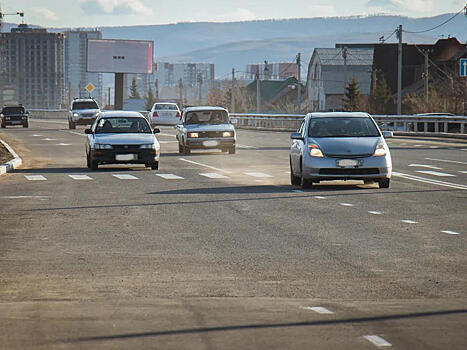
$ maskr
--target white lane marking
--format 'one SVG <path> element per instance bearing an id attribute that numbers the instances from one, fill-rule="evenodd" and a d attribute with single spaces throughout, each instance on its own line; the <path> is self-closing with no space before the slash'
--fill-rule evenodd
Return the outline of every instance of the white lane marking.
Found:
<path id="1" fill-rule="evenodd" d="M 271 178 L 274 176 L 260 172 L 244 172 L 244 174 L 250 176 L 260 178 Z"/>
<path id="2" fill-rule="evenodd" d="M 69 175 L 69 177 L 75 180 L 93 180 L 92 178 L 87 175 Z"/>
<path id="3" fill-rule="evenodd" d="M 44 137 L 41 135 L 37 134 L 33 134 L 32 137 Z"/>
<path id="4" fill-rule="evenodd" d="M 5 199 L 47 199 L 51 197 L 47 196 L 36 196 L 22 195 L 18 195 L 16 196 L 1 196 L 0 198 Z"/>
<path id="5" fill-rule="evenodd" d="M 376 335 L 366 335 L 362 337 L 364 338 L 373 344 L 378 347 L 391 347 L 392 345 L 384 339 Z"/>
<path id="6" fill-rule="evenodd" d="M 222 179 L 227 178 L 229 177 L 221 174 L 215 173 L 200 173 L 200 175 L 206 177 L 214 179 Z"/>
<path id="7" fill-rule="evenodd" d="M 423 147 L 424 145 L 417 144 L 412 147 Z"/>
<path id="8" fill-rule="evenodd" d="M 441 159 L 429 158 L 425 158 L 426 160 L 430 160 L 442 162 L 446 162 L 450 163 L 461 164 L 467 165 L 467 162 L 456 161 L 450 160 Z"/>
<path id="9" fill-rule="evenodd" d="M 171 137 L 176 138 L 176 135 L 168 134 L 164 133 L 160 133 L 157 135 L 163 136 L 167 136 Z"/>
<path id="10" fill-rule="evenodd" d="M 66 132 L 71 134 L 80 136 L 84 137 L 88 136 L 85 134 L 72 131 L 68 131 Z"/>
<path id="11" fill-rule="evenodd" d="M 312 198 L 319 199 L 326 199 L 326 197 L 322 196 L 315 196 Z"/>
<path id="12" fill-rule="evenodd" d="M 432 175 L 440 177 L 456 177 L 456 175 L 445 173 L 433 171 L 416 171 L 416 172 L 425 174 Z"/>
<path id="13" fill-rule="evenodd" d="M 467 171 L 459 171 L 459 173 L 467 174 Z"/>
<path id="14" fill-rule="evenodd" d="M 432 165 L 422 164 L 410 164 L 407 166 L 412 167 L 420 167 L 433 169 L 437 170 L 441 170 L 444 168 L 437 167 Z"/>
<path id="15" fill-rule="evenodd" d="M 50 138 L 47 138 L 43 139 L 43 141 L 57 141 L 57 139 Z"/>
<path id="16" fill-rule="evenodd" d="M 25 175 L 25 178 L 30 181 L 45 181 L 48 179 L 41 175 Z"/>
<path id="17" fill-rule="evenodd" d="M 62 124 L 68 124 L 68 122 L 67 121 L 53 120 L 45 120 L 33 119 L 34 123 L 38 122 L 45 123 Z"/>
<path id="18" fill-rule="evenodd" d="M 403 219 L 405 220 L 401 220 L 401 222 L 409 224 L 416 224 L 419 222 L 407 219 Z"/>
<path id="19" fill-rule="evenodd" d="M 401 177 L 407 179 L 420 182 L 447 187 L 458 189 L 467 190 L 467 186 L 459 184 L 451 183 L 438 180 L 430 179 L 417 176 L 413 175 L 411 175 L 393 171 L 392 175 L 397 177 Z"/>
<path id="20" fill-rule="evenodd" d="M 71 146 L 72 144 L 63 143 L 59 143 L 59 144 L 56 145 L 58 146 Z"/>
<path id="21" fill-rule="evenodd" d="M 179 158 L 179 160 L 190 163 L 196 165 L 204 167 L 218 171 L 229 174 L 232 172 L 228 171 L 222 169 L 216 168 L 212 166 L 201 163 L 196 162 L 194 161 L 188 160 L 184 158 Z"/>
<path id="22" fill-rule="evenodd" d="M 345 206 L 350 207 L 355 206 L 353 204 L 349 203 L 340 203 L 341 206 Z"/>
<path id="23" fill-rule="evenodd" d="M 305 191 L 301 190 L 292 190 L 292 192 L 298 193 L 302 193 Z"/>
<path id="24" fill-rule="evenodd" d="M 466 151 L 467 151 L 467 148 L 463 149 L 461 149 L 459 150 Z"/>
<path id="25" fill-rule="evenodd" d="M 179 142 L 175 140 L 171 141 L 163 141 L 159 140 L 159 142 L 158 140 L 159 144 L 166 144 L 173 143 L 177 143 Z"/>
<path id="26" fill-rule="evenodd" d="M 124 180 L 133 180 L 138 179 L 138 178 L 132 175 L 128 174 L 114 174 L 111 176 L 113 176 L 119 179 Z"/>
<path id="27" fill-rule="evenodd" d="M 448 230 L 444 230 L 440 232 L 452 235 L 459 235 L 460 233 L 453 231 Z"/>
<path id="28" fill-rule="evenodd" d="M 183 179 L 185 178 L 172 174 L 155 174 L 158 176 L 168 180 L 176 180 Z"/>
<path id="29" fill-rule="evenodd" d="M 317 307 L 302 307 L 302 309 L 309 310 L 313 311 L 320 314 L 333 314 L 335 313 L 331 311 L 324 307 L 319 307 L 319 306 Z"/>
<path id="30" fill-rule="evenodd" d="M 368 213 L 375 215 L 382 215 L 382 212 L 376 211 L 368 211 Z"/>
<path id="31" fill-rule="evenodd" d="M 257 147 L 246 145 L 240 144 L 236 144 L 236 147 L 243 149 L 257 149 Z"/>

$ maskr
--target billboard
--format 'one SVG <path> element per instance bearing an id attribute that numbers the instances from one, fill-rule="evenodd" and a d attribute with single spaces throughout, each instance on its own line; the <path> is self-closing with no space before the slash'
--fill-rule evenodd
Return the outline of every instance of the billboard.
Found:
<path id="1" fill-rule="evenodd" d="M 87 39 L 87 72 L 116 73 L 134 73 L 151 74 L 153 65 L 153 41 L 126 40 L 100 39 Z"/>

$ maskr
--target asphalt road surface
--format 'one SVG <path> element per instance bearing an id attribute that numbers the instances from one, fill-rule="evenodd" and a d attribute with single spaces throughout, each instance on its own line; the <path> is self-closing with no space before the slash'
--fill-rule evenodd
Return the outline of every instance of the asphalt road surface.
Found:
<path id="1" fill-rule="evenodd" d="M 83 127 L 69 131 L 64 121 L 31 121 L 29 129 L 6 128 L 0 134 L 21 156 L 25 166 L 0 178 L 0 349 L 373 349 L 392 346 L 397 349 L 467 349 L 467 141 L 397 138 L 389 140 L 395 171 L 390 189 L 353 182 L 326 182 L 305 191 L 289 185 L 289 133 L 238 131 L 237 155 L 201 151 L 185 156 L 179 155 L 173 128 L 164 128 L 159 136 L 162 152 L 160 168 L 157 172 L 141 166 L 101 166 L 97 172 L 86 169 Z"/>

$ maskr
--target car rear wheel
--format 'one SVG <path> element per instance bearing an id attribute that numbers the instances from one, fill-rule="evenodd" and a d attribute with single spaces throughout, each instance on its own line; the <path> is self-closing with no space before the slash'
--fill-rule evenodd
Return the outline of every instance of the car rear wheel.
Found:
<path id="1" fill-rule="evenodd" d="M 88 154 L 86 158 L 87 162 L 87 168 L 91 168 L 91 164 L 90 157 Z"/>
<path id="2" fill-rule="evenodd" d="M 159 164 L 159 162 L 155 162 L 147 164 L 146 165 L 146 166 L 151 168 L 153 170 L 158 170 Z"/>
<path id="3" fill-rule="evenodd" d="M 379 188 L 389 188 L 390 186 L 390 180 L 391 179 L 387 178 L 379 181 L 378 180 Z"/>
<path id="4" fill-rule="evenodd" d="M 23 126 L 23 128 L 28 128 L 28 123 L 24 123 Z"/>
<path id="5" fill-rule="evenodd" d="M 291 160 L 290 163 L 290 175 L 291 185 L 297 186 L 301 184 L 301 178 L 297 176 L 295 176 L 293 172 L 292 167 Z"/>
<path id="6" fill-rule="evenodd" d="M 189 147 L 185 146 L 183 149 L 183 154 L 187 155 L 191 153 L 191 149 Z"/>
<path id="7" fill-rule="evenodd" d="M 235 154 L 236 152 L 236 148 L 235 147 L 231 147 L 230 149 L 229 147 L 228 153 L 231 154 Z"/>
<path id="8" fill-rule="evenodd" d="M 90 159 L 90 163 L 92 171 L 93 170 L 98 170 L 98 162 L 94 160 Z"/>
<path id="9" fill-rule="evenodd" d="M 76 124 L 74 122 L 70 121 L 69 122 L 69 129 L 76 129 Z"/>
<path id="10" fill-rule="evenodd" d="M 179 149 L 179 153 L 182 154 L 184 154 L 184 147 L 179 143 L 178 145 Z"/>

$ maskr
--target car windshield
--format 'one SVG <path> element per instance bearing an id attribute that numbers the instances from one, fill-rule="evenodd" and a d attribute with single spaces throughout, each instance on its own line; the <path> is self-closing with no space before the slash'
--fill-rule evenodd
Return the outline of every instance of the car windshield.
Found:
<path id="1" fill-rule="evenodd" d="M 144 118 L 126 117 L 108 117 L 106 118 L 98 119 L 95 132 L 96 134 L 103 133 L 152 133 L 151 129 L 148 123 Z"/>
<path id="2" fill-rule="evenodd" d="M 99 108 L 96 102 L 92 101 L 88 101 L 84 102 L 74 102 L 73 105 L 72 109 L 74 110 L 93 109 L 99 109 Z"/>
<path id="3" fill-rule="evenodd" d="M 155 110 L 178 110 L 178 109 L 177 105 L 171 104 L 156 104 L 154 107 Z"/>
<path id="4" fill-rule="evenodd" d="M 187 112 L 185 119 L 185 124 L 225 124 L 230 123 L 227 112 L 220 110 L 211 111 L 213 110 L 209 110 L 205 111 Z"/>
<path id="5" fill-rule="evenodd" d="M 370 118 L 366 117 L 321 117 L 319 118 L 311 118 L 308 135 L 310 137 L 377 137 L 381 135 L 378 130 Z"/>
<path id="6" fill-rule="evenodd" d="M 24 107 L 19 107 L 20 106 L 16 107 L 4 107 L 2 111 L 2 114 L 10 114 L 8 115 L 15 114 L 24 114 Z"/>

